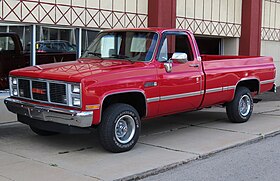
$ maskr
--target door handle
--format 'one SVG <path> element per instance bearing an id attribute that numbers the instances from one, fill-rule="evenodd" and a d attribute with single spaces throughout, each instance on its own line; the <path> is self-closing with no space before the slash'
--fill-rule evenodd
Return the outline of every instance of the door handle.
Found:
<path id="1" fill-rule="evenodd" d="M 199 67 L 199 64 L 189 64 L 189 67 Z"/>

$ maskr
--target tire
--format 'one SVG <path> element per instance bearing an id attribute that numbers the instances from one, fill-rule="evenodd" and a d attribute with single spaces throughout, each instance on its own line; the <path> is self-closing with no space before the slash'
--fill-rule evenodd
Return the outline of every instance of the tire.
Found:
<path id="1" fill-rule="evenodd" d="M 104 149 L 110 152 L 117 153 L 128 151 L 132 149 L 138 140 L 140 134 L 141 126 L 140 118 L 138 113 L 135 108 L 127 104 L 117 103 L 119 104 L 114 104 L 108 107 L 104 112 L 102 116 L 102 120 L 99 126 L 98 125 L 99 140 Z"/>
<path id="2" fill-rule="evenodd" d="M 58 134 L 57 132 L 53 132 L 40 129 L 36 128 L 37 127 L 30 126 L 31 130 L 35 133 L 40 136 L 50 136 Z"/>
<path id="3" fill-rule="evenodd" d="M 236 91 L 234 99 L 231 102 L 227 104 L 226 109 L 227 115 L 230 121 L 234 123 L 243 123 L 248 121 L 252 114 L 253 108 L 253 101 L 250 90 L 248 88 L 244 87 L 238 87 Z"/>

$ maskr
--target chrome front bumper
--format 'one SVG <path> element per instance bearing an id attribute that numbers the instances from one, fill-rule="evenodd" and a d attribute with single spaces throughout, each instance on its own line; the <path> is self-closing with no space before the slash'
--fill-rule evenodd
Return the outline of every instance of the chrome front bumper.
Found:
<path id="1" fill-rule="evenodd" d="M 92 125 L 93 115 L 93 111 L 89 111 L 83 112 L 74 110 L 62 109 L 53 107 L 41 106 L 36 105 L 15 99 L 11 98 L 6 98 L 4 101 L 9 111 L 10 111 L 16 114 L 27 116 L 31 118 L 39 120 L 48 122 L 52 122 L 66 125 L 71 126 L 81 127 L 82 128 L 89 127 Z"/>

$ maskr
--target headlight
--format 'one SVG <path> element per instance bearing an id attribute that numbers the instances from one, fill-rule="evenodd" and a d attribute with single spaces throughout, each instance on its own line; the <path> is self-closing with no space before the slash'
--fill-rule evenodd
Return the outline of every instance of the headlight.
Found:
<path id="1" fill-rule="evenodd" d="M 68 98 L 69 98 L 68 101 L 68 105 L 71 106 L 77 107 L 81 107 L 82 103 L 82 97 L 81 99 L 82 95 L 81 84 L 75 83 L 68 83 L 67 88 L 68 86 L 68 95 L 69 93 Z"/>
<path id="2" fill-rule="evenodd" d="M 81 101 L 80 98 L 78 98 L 74 97 L 72 100 L 73 107 L 74 106 L 80 106 L 81 105 Z"/>
<path id="3" fill-rule="evenodd" d="M 80 94 L 80 85 L 72 85 L 72 93 L 79 94 Z"/>
<path id="4" fill-rule="evenodd" d="M 16 78 L 12 78 L 12 83 L 13 85 L 17 85 L 18 82 Z"/>
<path id="5" fill-rule="evenodd" d="M 12 94 L 14 96 L 18 96 L 18 90 L 17 89 L 13 89 Z"/>
<path id="6" fill-rule="evenodd" d="M 9 77 L 9 82 L 10 86 L 9 84 L 10 91 L 10 95 L 13 96 L 18 96 L 18 79 L 14 77 Z"/>

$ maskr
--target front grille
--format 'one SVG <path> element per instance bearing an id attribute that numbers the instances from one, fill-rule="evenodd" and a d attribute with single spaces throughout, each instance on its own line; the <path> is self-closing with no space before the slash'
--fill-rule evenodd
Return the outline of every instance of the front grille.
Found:
<path id="1" fill-rule="evenodd" d="M 66 85 L 64 84 L 50 83 L 50 101 L 56 103 L 66 104 L 67 103 L 66 92 Z"/>
<path id="2" fill-rule="evenodd" d="M 42 102 L 57 104 L 62 105 L 67 105 L 72 101 L 68 101 L 67 96 L 67 84 L 65 83 L 54 82 L 45 80 L 32 80 L 20 78 L 18 80 L 18 86 L 19 92 L 18 90 L 19 97 L 24 98 L 31 100 Z"/>
<path id="3" fill-rule="evenodd" d="M 47 84 L 46 82 L 32 81 L 32 89 L 33 99 L 35 100 L 44 101 L 48 101 L 47 88 Z"/>
<path id="4" fill-rule="evenodd" d="M 22 97 L 27 98 L 31 98 L 30 83 L 30 81 L 28 80 L 24 80 L 20 79 L 18 80 L 19 92 L 19 96 Z"/>

